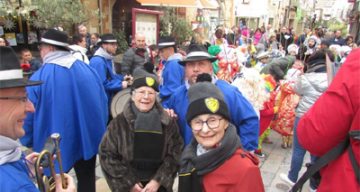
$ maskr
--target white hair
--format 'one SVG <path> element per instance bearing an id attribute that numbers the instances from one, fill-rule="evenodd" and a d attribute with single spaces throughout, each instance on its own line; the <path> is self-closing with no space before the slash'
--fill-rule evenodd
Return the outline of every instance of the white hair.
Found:
<path id="1" fill-rule="evenodd" d="M 293 52 L 295 52 L 296 56 L 298 53 L 298 49 L 299 49 L 297 45 L 295 44 L 290 44 L 287 49 L 288 53 Z"/>

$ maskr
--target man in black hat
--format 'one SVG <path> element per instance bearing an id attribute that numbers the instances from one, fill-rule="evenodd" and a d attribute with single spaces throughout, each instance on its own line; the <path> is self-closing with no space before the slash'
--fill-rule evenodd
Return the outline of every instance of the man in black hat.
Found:
<path id="1" fill-rule="evenodd" d="M 135 46 L 128 49 L 124 54 L 123 59 L 121 63 L 121 73 L 125 75 L 126 74 L 132 74 L 135 68 L 140 67 L 142 67 L 148 60 L 149 62 L 149 54 L 146 48 L 146 38 L 144 34 L 137 33 L 134 40 Z"/>
<path id="2" fill-rule="evenodd" d="M 209 55 L 209 54 L 203 45 L 190 45 L 187 56 L 184 61 L 178 62 L 185 66 L 185 78 L 186 76 L 185 84 L 179 87 L 172 95 L 166 107 L 174 110 L 178 117 L 178 123 L 180 127 L 180 131 L 186 144 L 190 142 L 192 136 L 192 132 L 186 120 L 186 113 L 189 105 L 188 96 L 188 88 L 197 81 L 198 75 L 203 74 L 208 74 L 212 76 L 211 81 L 221 90 L 225 97 L 225 101 L 230 111 L 231 121 L 237 128 L 237 133 L 239 134 L 241 142 L 245 149 L 251 151 L 257 149 L 258 142 L 259 122 L 258 118 L 252 106 L 241 94 L 236 87 L 232 86 L 225 81 L 216 79 L 213 75 L 213 71 L 212 62 L 216 60 L 216 58 Z"/>
<path id="3" fill-rule="evenodd" d="M 165 105 L 172 94 L 179 87 L 184 83 L 184 68 L 179 63 L 182 59 L 182 55 L 177 52 L 175 39 L 171 37 L 165 36 L 167 37 L 162 37 L 159 41 L 158 47 L 160 56 L 164 65 L 164 68 L 161 75 L 160 96 L 163 105 Z"/>
<path id="4" fill-rule="evenodd" d="M 114 63 L 113 59 L 117 49 L 118 43 L 117 45 L 117 40 L 113 34 L 105 34 L 101 36 L 100 44 L 100 48 L 96 51 L 94 55 L 90 61 L 90 66 L 96 69 L 102 81 L 110 104 L 113 96 L 119 91 L 128 87 L 128 82 L 122 80 L 130 78 L 129 76 L 124 76 L 115 74 Z"/>
<path id="5" fill-rule="evenodd" d="M 40 54 L 44 62 L 43 66 L 31 76 L 31 80 L 39 80 L 45 82 L 40 86 L 27 88 L 29 99 L 35 104 L 36 114 L 28 114 L 25 121 L 24 128 L 27 134 L 20 140 L 24 145 L 38 152 L 43 149 L 46 139 L 53 133 L 60 133 L 62 140 L 60 147 L 62 154 L 62 160 L 64 171 L 68 171 L 74 167 L 77 176 L 78 184 L 78 191 L 95 191 L 95 171 L 96 155 L 98 151 L 98 147 L 106 128 L 106 124 L 108 116 L 107 103 L 107 98 L 102 83 L 95 70 L 88 65 L 72 56 L 68 48 L 68 37 L 66 33 L 52 29 L 50 29 L 42 37 L 40 43 Z"/>
<path id="6" fill-rule="evenodd" d="M 34 170 L 34 163 L 38 157 L 38 153 L 32 153 L 25 157 L 24 153 L 21 150 L 21 145 L 16 141 L 25 134 L 23 126 L 26 113 L 35 113 L 34 105 L 28 100 L 25 87 L 40 85 L 42 81 L 31 81 L 23 79 L 23 73 L 16 55 L 12 48 L 8 47 L 0 47 L 0 107 L 0 172 L 1 176 L 0 183 L 0 191 L 38 191 L 31 179 L 29 174 L 35 174 L 29 170 Z M 57 176 L 56 181 L 57 191 L 75 191 L 75 186 L 72 177 L 66 174 L 65 175 L 69 187 L 65 190 L 61 188 L 61 180 Z"/>

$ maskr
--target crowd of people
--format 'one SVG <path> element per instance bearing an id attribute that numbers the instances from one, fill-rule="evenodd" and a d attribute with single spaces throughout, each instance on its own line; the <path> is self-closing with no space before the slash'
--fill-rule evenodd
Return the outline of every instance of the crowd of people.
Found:
<path id="1" fill-rule="evenodd" d="M 186 49 L 180 49 L 174 37 L 168 36 L 161 37 L 157 45 L 146 45 L 146 35 L 138 33 L 134 36 L 133 43 L 125 53 L 120 64 L 114 61 L 118 44 L 116 37 L 112 34 L 89 34 L 85 25 L 79 25 L 77 34 L 73 34 L 71 42 L 67 33 L 60 30 L 50 29 L 44 33 L 39 43 L 40 59 L 33 58 L 29 49 L 21 50 L 19 60 L 10 47 L 0 46 L 0 94 L 1 109 L 0 134 L 0 172 L 8 174 L 18 172 L 22 177 L 12 177 L 11 182 L 0 181 L 0 191 L 15 191 L 24 187 L 37 191 L 31 180 L 31 159 L 43 149 L 47 138 L 53 133 L 59 133 L 62 137 L 61 147 L 63 168 L 66 173 L 73 168 L 76 174 L 78 191 L 95 191 L 95 168 L 97 155 L 106 180 L 112 191 L 150 192 L 163 191 L 172 191 L 175 177 L 179 178 L 178 191 L 265 191 L 259 167 L 259 158 L 264 158 L 267 152 L 260 149 L 263 142 L 271 143 L 268 136 L 272 129 L 282 135 L 282 147 L 293 149 L 290 171 L 279 175 L 290 187 L 297 182 L 306 150 L 312 153 L 312 163 L 346 136 L 346 131 L 359 129 L 358 117 L 359 93 L 359 49 L 351 36 L 342 39 L 341 31 L 337 31 L 331 36 L 321 28 L 304 30 L 303 34 L 297 36 L 291 28 L 282 27 L 278 33 L 270 25 L 251 31 L 245 26 L 227 31 L 220 25 L 209 39 L 197 29 L 189 42 L 185 42 Z M 348 191 L 360 189 L 349 159 L 343 158 L 333 164 L 345 162 L 348 167 L 342 181 L 349 184 L 345 187 Z M 129 99 L 123 101 L 124 111 L 115 115 L 110 113 L 112 97 L 128 89 Z M 326 191 L 330 188 L 324 182 L 337 183 L 329 173 L 332 167 L 339 172 L 339 165 L 331 165 L 326 171 L 320 185 L 310 182 L 310 190 Z M 322 108 L 329 107 L 332 100 L 339 103 L 340 118 Z M 327 127 L 327 119 L 333 119 L 332 128 L 342 123 L 339 119 L 347 119 L 347 124 L 341 125 L 342 130 L 334 131 Z M 358 164 L 360 142 L 352 137 L 351 144 Z M 338 142 L 329 142 L 324 146 L 314 147 L 324 134 Z M 74 181 L 66 174 L 69 187 L 63 190 L 57 179 L 58 190 L 75 191 Z M 32 149 L 35 153 L 26 158 L 21 151 L 18 138 L 22 145 Z M 29 80 L 23 80 L 23 73 L 29 76 Z M 314 117 L 323 115 L 321 122 Z M 345 73 L 352 73 L 348 80 Z M 319 134 L 323 128 L 327 133 Z"/>

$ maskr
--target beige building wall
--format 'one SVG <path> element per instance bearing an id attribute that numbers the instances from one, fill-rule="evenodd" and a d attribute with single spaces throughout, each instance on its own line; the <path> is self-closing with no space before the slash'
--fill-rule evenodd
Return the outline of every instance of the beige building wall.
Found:
<path id="1" fill-rule="evenodd" d="M 224 21 L 225 27 L 226 27 L 230 28 L 235 25 L 235 16 L 234 12 L 235 14 L 234 5 L 234 0 L 225 0 L 225 23 Z"/>
<path id="2" fill-rule="evenodd" d="M 193 21 L 195 21 L 197 12 L 197 8 L 189 7 L 187 8 L 186 9 L 186 20 L 190 22 Z"/>
<path id="3" fill-rule="evenodd" d="M 116 0 L 82 0 L 83 3 L 85 3 L 89 10 L 99 10 L 99 17 L 94 17 L 89 20 L 85 25 L 88 27 L 88 31 L 91 33 L 95 33 L 96 32 L 101 34 L 106 33 L 111 33 L 112 31 L 112 10 L 114 3 L 115 5 Z"/>

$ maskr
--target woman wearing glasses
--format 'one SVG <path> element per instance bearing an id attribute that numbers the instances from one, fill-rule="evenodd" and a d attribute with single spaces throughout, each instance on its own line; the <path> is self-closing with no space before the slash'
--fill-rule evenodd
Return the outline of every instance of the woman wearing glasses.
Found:
<path id="1" fill-rule="evenodd" d="M 144 191 L 148 192 L 165 191 L 172 191 L 173 182 L 178 168 L 178 164 L 183 144 L 176 121 L 168 116 L 156 99 L 158 88 L 158 84 L 154 75 L 148 73 L 142 69 L 138 68 L 133 72 L 134 80 L 132 87 L 131 98 L 127 104 L 125 104 L 124 111 L 111 121 L 100 145 L 99 154 L 101 167 L 111 191 L 127 192 L 125 191 L 137 192 Z"/>
<path id="2" fill-rule="evenodd" d="M 228 109 L 223 95 L 216 86 L 208 82 L 199 82 L 190 87 L 188 95 L 190 103 L 187 113 L 186 118 L 192 130 L 194 137 L 191 142 L 184 150 L 181 158 L 179 176 L 179 192 L 200 192 L 204 191 L 208 192 L 237 191 L 235 192 L 247 191 L 262 192 L 264 189 L 258 164 L 259 162 L 257 158 L 242 149 L 238 135 L 237 135 L 235 126 L 229 122 L 230 117 Z"/>

